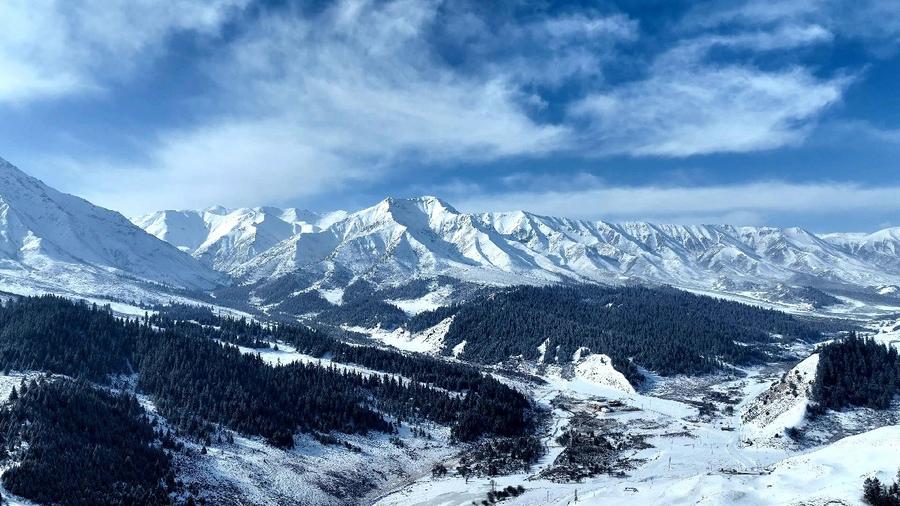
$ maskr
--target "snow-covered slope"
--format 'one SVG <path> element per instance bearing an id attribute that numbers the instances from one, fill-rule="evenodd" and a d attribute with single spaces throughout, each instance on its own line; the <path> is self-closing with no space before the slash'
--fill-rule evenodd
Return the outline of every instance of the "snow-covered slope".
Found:
<path id="1" fill-rule="evenodd" d="M 775 437 L 780 438 L 786 428 L 795 427 L 803 421 L 812 391 L 819 360 L 819 353 L 813 353 L 782 376 L 781 380 L 773 383 L 769 388 L 742 406 L 741 415 L 748 438 L 753 438 L 756 444 L 765 444 Z"/>
<path id="2" fill-rule="evenodd" d="M 180 249 L 190 253 L 205 264 L 223 272 L 228 272 L 295 234 L 315 232 L 345 217 L 346 213 L 340 211 L 322 215 L 299 209 L 281 209 L 269 207 L 226 209 L 222 207 L 213 207 L 200 211 L 161 211 L 132 219 L 134 223 L 151 234 L 176 246 Z"/>
<path id="3" fill-rule="evenodd" d="M 597 385 L 610 388 L 627 393 L 632 394 L 636 393 L 634 388 L 624 375 L 613 367 L 612 361 L 607 355 L 586 353 L 584 348 L 577 350 L 575 358 L 573 356 L 574 372 L 575 378 Z"/>
<path id="4" fill-rule="evenodd" d="M 27 175 L 4 160 L 0 159 L 0 290 L 21 293 L 48 291 L 90 295 L 133 297 L 142 290 L 135 287 L 147 282 L 181 288 L 198 289 L 210 288 L 222 279 L 221 275 L 201 265 L 188 255 L 136 227 L 119 213 L 98 207 L 80 198 L 62 193 Z"/>
<path id="5" fill-rule="evenodd" d="M 563 278 L 536 265 L 524 252 L 474 216 L 460 213 L 444 202 L 434 197 L 422 197 L 413 199 L 387 199 L 374 206 L 352 214 L 319 232 L 300 233 L 242 266 L 235 272 L 252 280 L 283 275 L 300 269 L 325 274 L 336 269 L 347 272 L 352 276 L 364 276 L 376 282 L 397 282 L 414 277 L 428 277 L 444 273 L 461 279 L 498 283 L 513 283 L 536 279 L 555 281 Z"/>

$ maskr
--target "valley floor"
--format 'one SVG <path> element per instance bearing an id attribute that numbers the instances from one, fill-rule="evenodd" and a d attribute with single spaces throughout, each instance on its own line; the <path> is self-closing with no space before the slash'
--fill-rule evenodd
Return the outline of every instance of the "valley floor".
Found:
<path id="1" fill-rule="evenodd" d="M 383 506 L 419 505 L 445 506 L 481 504 L 491 490 L 521 485 L 527 490 L 523 495 L 505 500 L 502 504 L 517 505 L 623 504 L 698 504 L 709 505 L 860 504 L 863 480 L 871 475 L 889 483 L 900 465 L 900 406 L 885 413 L 862 410 L 829 414 L 815 422 L 804 421 L 805 393 L 780 396 L 782 377 L 810 367 L 808 360 L 791 370 L 792 363 L 755 368 L 728 377 L 659 379 L 643 394 L 625 392 L 582 379 L 567 379 L 551 374 L 544 385 L 524 385 L 552 414 L 552 425 L 543 438 L 549 452 L 526 473 L 494 478 L 464 479 L 455 475 L 435 480 L 429 475 L 383 495 L 376 504 Z M 572 483 L 560 483 L 543 478 L 563 449 L 555 439 L 580 415 L 586 415 L 647 444 L 624 450 L 620 472 L 603 474 Z M 896 321 L 873 326 L 877 340 L 896 343 L 900 335 Z M 799 443 L 785 436 L 785 427 L 800 426 L 810 435 Z"/>

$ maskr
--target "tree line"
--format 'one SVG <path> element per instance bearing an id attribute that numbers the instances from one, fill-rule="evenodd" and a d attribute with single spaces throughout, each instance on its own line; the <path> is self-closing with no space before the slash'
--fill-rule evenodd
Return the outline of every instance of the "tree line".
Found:
<path id="1" fill-rule="evenodd" d="M 424 355 L 406 353 L 368 346 L 350 345 L 331 337 L 324 331 L 293 324 L 264 324 L 243 318 L 217 317 L 215 325 L 198 325 L 191 321 L 180 321 L 169 318 L 168 314 L 161 313 L 153 316 L 148 316 L 148 324 L 158 328 L 172 329 L 183 335 L 222 341 L 249 347 L 267 347 L 274 343 L 287 343 L 301 353 L 317 358 L 327 358 L 343 364 L 352 364 L 382 372 L 399 375 L 410 380 L 445 390 L 475 395 L 489 404 L 503 405 L 511 414 L 527 412 L 530 403 L 523 395 L 469 365 L 449 362 Z M 502 422 L 518 429 L 522 423 L 504 416 Z"/>
<path id="2" fill-rule="evenodd" d="M 882 484 L 880 480 L 876 477 L 867 478 L 864 482 L 863 491 L 863 498 L 865 503 L 874 506 L 900 506 L 900 470 L 898 470 L 896 480 L 890 484 Z"/>

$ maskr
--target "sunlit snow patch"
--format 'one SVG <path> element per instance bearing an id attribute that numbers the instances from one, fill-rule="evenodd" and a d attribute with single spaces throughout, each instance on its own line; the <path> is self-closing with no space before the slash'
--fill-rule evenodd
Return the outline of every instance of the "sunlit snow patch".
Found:
<path id="1" fill-rule="evenodd" d="M 414 316 L 427 311 L 431 311 L 447 305 L 451 302 L 451 298 L 453 291 L 451 287 L 447 286 L 443 286 L 438 289 L 427 294 L 419 298 L 411 299 L 403 299 L 387 300 L 385 301 L 399 308 L 410 316 Z"/>
<path id="2" fill-rule="evenodd" d="M 344 290 L 340 288 L 334 288 L 332 289 L 319 289 L 320 295 L 330 303 L 334 305 L 341 305 L 343 301 Z"/>
<path id="3" fill-rule="evenodd" d="M 635 393 L 635 389 L 625 377 L 622 373 L 613 368 L 611 359 L 607 355 L 599 354 L 591 354 L 581 358 L 582 350 L 578 350 L 574 358 L 575 367 L 574 371 L 576 377 L 585 381 L 595 384 L 612 388 L 629 393 Z"/>
<path id="4" fill-rule="evenodd" d="M 401 350 L 421 353 L 438 354 L 443 348 L 446 335 L 455 317 L 451 316 L 424 331 L 413 333 L 402 327 L 392 331 L 385 330 L 380 328 L 369 329 L 357 327 L 343 327 L 347 330 L 368 334 L 371 338 L 393 347 Z"/>

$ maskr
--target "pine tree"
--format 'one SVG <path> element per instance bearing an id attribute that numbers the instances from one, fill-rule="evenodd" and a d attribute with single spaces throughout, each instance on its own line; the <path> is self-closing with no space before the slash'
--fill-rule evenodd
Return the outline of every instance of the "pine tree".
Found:
<path id="1" fill-rule="evenodd" d="M 877 477 L 871 477 L 864 480 L 863 495 L 864 501 L 872 505 L 879 505 L 882 496 L 884 492 L 883 487 L 880 481 Z"/>

